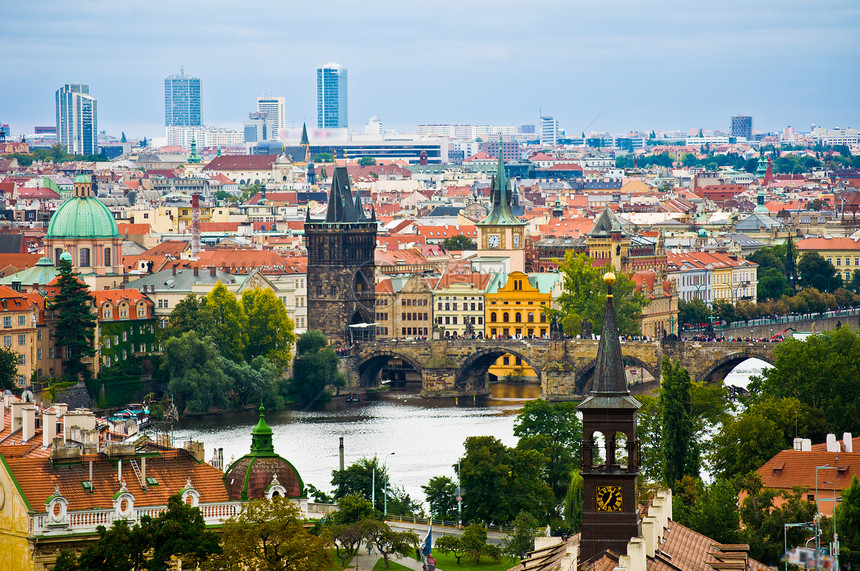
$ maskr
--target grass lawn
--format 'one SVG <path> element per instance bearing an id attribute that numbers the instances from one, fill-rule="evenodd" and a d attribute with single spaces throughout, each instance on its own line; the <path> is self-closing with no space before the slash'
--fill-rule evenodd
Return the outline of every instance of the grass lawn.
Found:
<path id="1" fill-rule="evenodd" d="M 389 571 L 411 571 L 411 569 L 400 564 L 390 560 L 389 563 Z M 386 571 L 384 559 L 380 558 L 374 566 L 372 571 Z"/>
<path id="2" fill-rule="evenodd" d="M 460 565 L 457 565 L 456 558 L 452 555 L 448 554 L 444 554 L 434 551 L 433 556 L 436 560 L 437 568 L 446 571 L 473 570 L 488 571 L 505 571 L 520 563 L 519 559 L 504 557 L 499 561 L 495 561 L 490 558 L 481 558 L 480 564 L 476 565 L 473 560 L 465 556 L 460 558 Z"/>

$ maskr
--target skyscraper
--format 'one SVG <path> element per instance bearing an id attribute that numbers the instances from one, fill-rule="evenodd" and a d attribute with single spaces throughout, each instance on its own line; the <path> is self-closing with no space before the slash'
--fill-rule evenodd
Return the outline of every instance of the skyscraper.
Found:
<path id="1" fill-rule="evenodd" d="M 318 128 L 348 128 L 347 97 L 347 70 L 338 64 L 334 63 L 327 63 L 317 69 L 317 96 Z"/>
<path id="2" fill-rule="evenodd" d="M 201 79 L 184 73 L 184 67 L 180 67 L 180 74 L 171 75 L 165 78 L 165 126 L 202 126 L 201 115 Z"/>
<path id="3" fill-rule="evenodd" d="M 281 130 L 285 128 L 285 98 L 277 96 L 268 97 L 263 96 L 257 98 L 257 113 L 266 113 L 267 117 L 267 139 L 272 140 L 277 140 L 280 135 Z"/>
<path id="4" fill-rule="evenodd" d="M 752 139 L 752 116 L 731 116 L 731 136 L 736 137 L 743 137 L 747 139 Z"/>
<path id="5" fill-rule="evenodd" d="M 558 122 L 551 116 L 540 116 L 540 144 L 543 145 L 555 146 L 557 144 L 558 136 Z"/>
<path id="6" fill-rule="evenodd" d="M 66 84 L 56 92 L 56 118 L 58 142 L 66 147 L 67 153 L 87 155 L 96 154 L 97 148 L 97 100 L 89 95 L 89 86 L 85 84 Z"/>

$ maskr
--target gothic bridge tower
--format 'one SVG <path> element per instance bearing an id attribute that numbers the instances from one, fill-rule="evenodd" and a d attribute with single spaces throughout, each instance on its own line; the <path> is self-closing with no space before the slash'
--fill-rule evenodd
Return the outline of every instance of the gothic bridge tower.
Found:
<path id="1" fill-rule="evenodd" d="M 351 331 L 372 338 L 373 327 L 350 328 L 349 325 L 372 324 L 375 318 L 375 272 L 374 253 L 376 245 L 377 226 L 374 210 L 369 217 L 365 214 L 358 191 L 352 196 L 347 167 L 335 167 L 325 220 L 312 220 L 308 212 L 305 223 L 305 237 L 308 256 L 307 280 L 308 302 L 308 329 L 318 329 L 333 341 L 348 341 Z"/>
<path id="2" fill-rule="evenodd" d="M 617 554 L 626 554 L 628 540 L 640 536 L 641 526 L 637 502 L 637 482 L 639 467 L 639 444 L 636 431 L 636 414 L 640 404 L 628 391 L 616 325 L 612 291 L 615 275 L 608 272 L 603 278 L 609 289 L 597 356 L 592 390 L 577 408 L 582 413 L 583 427 L 583 439 L 581 449 L 581 472 L 583 479 L 584 506 L 580 545 L 579 566 L 608 549 Z M 602 448 L 596 448 L 597 442 L 602 442 Z M 598 432 L 603 439 L 597 439 Z"/>

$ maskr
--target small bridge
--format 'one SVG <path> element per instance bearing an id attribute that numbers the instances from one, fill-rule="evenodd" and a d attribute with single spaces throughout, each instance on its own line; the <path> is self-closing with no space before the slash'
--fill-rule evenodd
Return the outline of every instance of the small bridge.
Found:
<path id="1" fill-rule="evenodd" d="M 489 394 L 488 370 L 503 354 L 518 357 L 535 371 L 540 381 L 542 397 L 554 400 L 580 399 L 591 389 L 598 344 L 598 340 L 537 340 L 458 339 L 454 340 L 376 341 L 354 345 L 342 360 L 350 389 L 373 388 L 379 384 L 379 374 L 391 361 L 409 365 L 422 380 L 422 396 L 443 397 Z M 646 369 L 656 380 L 661 378 L 660 364 L 663 357 L 680 361 L 695 381 L 719 382 L 738 364 L 750 358 L 757 358 L 773 364 L 773 343 L 720 342 L 671 342 L 621 341 L 625 364 Z"/>

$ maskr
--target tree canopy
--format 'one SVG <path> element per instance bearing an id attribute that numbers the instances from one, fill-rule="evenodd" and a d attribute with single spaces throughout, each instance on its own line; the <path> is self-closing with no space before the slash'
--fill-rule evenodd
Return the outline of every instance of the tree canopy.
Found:
<path id="1" fill-rule="evenodd" d="M 811 287 L 821 291 L 832 292 L 842 287 L 842 281 L 841 274 L 837 272 L 832 263 L 824 259 L 818 252 L 811 251 L 805 253 L 801 256 L 797 266 L 801 283 L 806 287 Z"/>
<path id="2" fill-rule="evenodd" d="M 5 390 L 15 390 L 17 388 L 18 354 L 9 347 L 4 347 L 0 349 L 0 391 Z"/>
<path id="3" fill-rule="evenodd" d="M 251 361 L 254 357 L 263 356 L 275 363 L 283 370 L 288 367 L 292 357 L 292 348 L 295 343 L 294 327 L 292 321 L 289 317 L 285 306 L 270 289 L 256 288 L 242 292 L 241 302 L 247 321 L 247 344 L 244 350 L 245 361 Z"/>
<path id="4" fill-rule="evenodd" d="M 442 242 L 442 247 L 447 251 L 475 250 L 475 244 L 469 237 L 459 234 L 444 239 Z"/>
<path id="5" fill-rule="evenodd" d="M 48 309 L 54 313 L 55 345 L 62 350 L 64 376 L 67 380 L 75 382 L 81 379 L 88 380 L 92 372 L 82 360 L 86 357 L 92 357 L 96 354 L 93 344 L 96 318 L 91 309 L 94 300 L 89 293 L 88 288 L 73 272 L 72 265 L 68 260 L 60 259 L 57 265 L 59 273 L 57 279 L 58 293 L 48 302 Z"/>
<path id="6" fill-rule="evenodd" d="M 602 278 L 606 268 L 595 267 L 592 260 L 585 254 L 577 254 L 572 250 L 568 250 L 558 269 L 562 276 L 562 293 L 556 302 L 556 308 L 548 310 L 548 314 L 560 322 L 566 334 L 571 335 L 580 334 L 584 318 L 592 323 L 594 334 L 601 333 L 607 290 Z M 635 284 L 629 276 L 619 273 L 613 286 L 614 303 L 616 315 L 616 324 L 620 335 L 639 335 L 640 327 L 637 321 L 641 316 L 642 309 L 649 303 L 648 299 L 635 289 Z"/>
<path id="7" fill-rule="evenodd" d="M 685 476 L 699 477 L 699 450 L 694 434 L 690 373 L 677 362 L 673 363 L 665 356 L 661 362 L 662 382 L 660 401 L 662 412 L 663 474 L 663 482 L 672 487 Z"/>
<path id="8" fill-rule="evenodd" d="M 326 390 L 327 386 L 341 387 L 345 385 L 345 377 L 338 369 L 339 358 L 332 348 L 328 345 L 328 341 L 324 334 L 316 330 L 311 330 L 300 336 L 297 345 L 297 355 L 293 364 L 293 376 L 290 382 L 290 393 L 298 402 L 311 403 L 321 400 L 327 400 L 331 397 Z"/>

